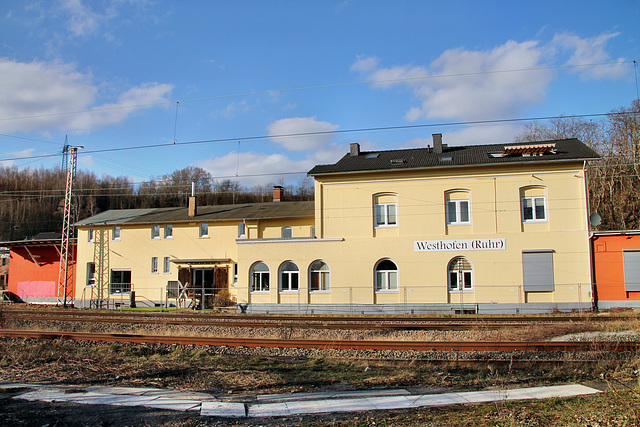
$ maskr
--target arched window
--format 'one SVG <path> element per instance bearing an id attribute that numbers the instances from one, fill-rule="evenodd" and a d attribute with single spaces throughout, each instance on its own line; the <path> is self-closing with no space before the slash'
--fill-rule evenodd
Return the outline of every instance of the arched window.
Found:
<path id="1" fill-rule="evenodd" d="M 270 274 L 268 266 L 262 262 L 258 262 L 252 266 L 251 271 L 251 292 L 269 292 L 270 289 L 269 284 L 269 280 Z"/>
<path id="2" fill-rule="evenodd" d="M 310 264 L 309 271 L 309 291 L 312 292 L 330 291 L 330 271 L 329 267 L 325 262 L 320 260 L 317 260 Z"/>
<path id="3" fill-rule="evenodd" d="M 471 263 L 464 257 L 456 257 L 450 261 L 448 268 L 448 273 L 449 291 L 473 290 L 473 273 Z"/>
<path id="4" fill-rule="evenodd" d="M 396 265 L 393 261 L 387 259 L 379 262 L 375 268 L 375 290 L 380 292 L 387 291 L 398 291 L 398 269 Z"/>
<path id="5" fill-rule="evenodd" d="M 527 187 L 520 190 L 521 200 L 522 218 L 523 222 L 542 222 L 547 221 L 547 202 L 546 189 L 543 187 Z"/>
<path id="6" fill-rule="evenodd" d="M 280 270 L 280 292 L 297 292 L 299 289 L 299 268 L 294 262 L 290 261 L 286 261 L 281 265 Z"/>

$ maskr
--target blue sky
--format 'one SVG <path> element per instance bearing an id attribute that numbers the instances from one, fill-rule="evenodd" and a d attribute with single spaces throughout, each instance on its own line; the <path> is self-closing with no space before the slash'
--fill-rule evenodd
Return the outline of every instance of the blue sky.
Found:
<path id="1" fill-rule="evenodd" d="M 508 119 L 604 113 L 630 105 L 637 93 L 633 60 L 640 61 L 640 2 L 636 0 L 492 1 L 354 1 L 187 0 L 183 1 L 122 0 L 104 1 L 69 0 L 51 1 L 3 0 L 0 4 L 0 164 L 22 167 L 59 166 L 61 157 L 40 157 L 60 152 L 67 134 L 71 145 L 84 147 L 79 153 L 78 168 L 142 182 L 190 166 L 204 167 L 217 179 L 234 178 L 246 186 L 276 182 L 297 183 L 313 165 L 335 162 L 347 152 L 349 142 L 359 142 L 364 150 L 404 148 L 429 145 L 432 133 L 442 133 L 444 142 L 453 145 L 511 142 L 526 123 L 499 121 Z"/>

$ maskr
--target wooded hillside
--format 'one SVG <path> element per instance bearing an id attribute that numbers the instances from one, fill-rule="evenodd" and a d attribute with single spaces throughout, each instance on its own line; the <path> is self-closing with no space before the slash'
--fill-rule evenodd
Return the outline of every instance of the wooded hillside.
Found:
<path id="1" fill-rule="evenodd" d="M 110 209 L 148 208 L 186 206 L 191 190 L 191 182 L 196 182 L 196 193 L 199 205 L 209 205 L 271 201 L 273 185 L 282 185 L 282 183 L 270 183 L 245 189 L 237 181 L 227 180 L 217 182 L 202 168 L 189 167 L 138 185 L 123 177 L 104 176 L 99 179 L 94 173 L 78 170 L 74 190 L 75 220 L 79 220 Z M 22 240 L 43 232 L 61 232 L 66 178 L 66 173 L 59 168 L 51 169 L 24 169 L 0 167 L 0 241 Z M 285 200 L 313 200 L 313 181 L 306 177 L 296 186 L 285 186 Z"/>

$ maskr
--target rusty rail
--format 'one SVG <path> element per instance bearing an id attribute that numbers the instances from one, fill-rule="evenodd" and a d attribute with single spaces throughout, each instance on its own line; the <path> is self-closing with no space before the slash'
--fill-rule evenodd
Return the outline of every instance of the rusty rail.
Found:
<path id="1" fill-rule="evenodd" d="M 555 341 L 533 342 L 483 342 L 461 341 L 435 342 L 409 341 L 393 341 L 323 340 L 275 339 L 229 338 L 186 336 L 172 336 L 125 334 L 109 334 L 74 332 L 60 332 L 13 330 L 0 330 L 0 336 L 16 338 L 84 340 L 92 341 L 190 345 L 245 347 L 298 348 L 376 350 L 423 351 L 538 351 L 542 352 L 559 351 L 569 352 L 582 351 L 635 352 L 640 351 L 640 342 L 622 341 Z"/>
<path id="2" fill-rule="evenodd" d="M 399 315 L 377 316 L 358 315 L 354 316 L 294 315 L 266 315 L 252 314 L 248 315 L 228 314 L 203 314 L 176 312 L 172 313 L 138 313 L 110 311 L 48 309 L 10 309 L 4 311 L 4 319 L 9 320 L 16 319 L 73 322 L 129 323 L 163 325 L 187 325 L 264 328 L 275 327 L 335 329 L 423 330 L 449 330 L 494 329 L 546 323 L 574 323 L 627 321 L 638 318 L 633 316 L 549 315 L 525 316 L 521 315 L 499 316 L 489 315 L 445 316 L 428 315 L 420 316 L 403 316 Z"/>

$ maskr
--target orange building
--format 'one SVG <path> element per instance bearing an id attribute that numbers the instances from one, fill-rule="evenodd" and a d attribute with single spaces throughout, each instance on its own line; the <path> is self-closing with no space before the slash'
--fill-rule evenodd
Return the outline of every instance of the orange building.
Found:
<path id="1" fill-rule="evenodd" d="M 12 294 L 11 299 L 28 303 L 45 304 L 56 304 L 58 300 L 58 284 L 60 269 L 60 249 L 61 241 L 60 237 L 51 238 L 50 233 L 43 233 L 31 239 L 19 241 L 3 242 L 0 245 L 10 248 L 9 276 L 7 290 Z M 76 243 L 74 238 L 69 249 L 71 262 L 70 280 L 67 284 L 67 291 L 68 303 L 74 296 Z"/>
<path id="2" fill-rule="evenodd" d="M 594 298 L 596 307 L 600 309 L 640 307 L 640 230 L 622 231 L 594 232 L 591 239 L 593 259 L 594 281 Z"/>

